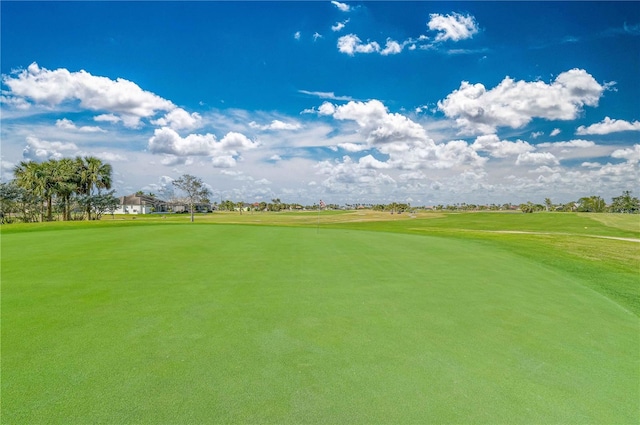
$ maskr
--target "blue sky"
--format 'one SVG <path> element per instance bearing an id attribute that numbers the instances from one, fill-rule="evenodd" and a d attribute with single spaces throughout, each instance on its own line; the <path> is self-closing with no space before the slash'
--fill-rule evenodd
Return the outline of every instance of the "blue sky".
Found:
<path id="1" fill-rule="evenodd" d="M 186 172 L 203 178 L 218 199 L 251 202 L 279 198 L 286 202 L 315 203 L 318 199 L 337 203 L 405 201 L 417 205 L 463 202 L 483 203 L 569 201 L 593 194 L 609 200 L 627 189 L 638 195 L 638 164 L 640 160 L 640 6 L 635 2 L 93 2 L 1 2 L 2 141 L 2 179 L 10 179 L 13 166 L 22 160 L 42 160 L 79 155 L 95 155 L 113 164 L 118 195 L 144 190 L 170 197 L 171 181 Z"/>

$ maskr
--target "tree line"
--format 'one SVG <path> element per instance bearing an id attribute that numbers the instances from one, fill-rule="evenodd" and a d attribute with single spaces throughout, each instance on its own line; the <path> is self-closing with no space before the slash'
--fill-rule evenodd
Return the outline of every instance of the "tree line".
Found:
<path id="1" fill-rule="evenodd" d="M 235 202 L 230 200 L 225 200 L 218 203 L 214 203 L 214 208 L 223 211 L 267 211 L 274 212 L 291 210 L 312 209 L 317 209 L 318 205 L 312 206 L 304 206 L 298 203 L 288 203 L 282 202 L 279 198 L 275 198 L 268 202 L 264 201 L 248 204 L 242 201 Z"/>
<path id="2" fill-rule="evenodd" d="M 531 213 L 541 211 L 581 212 L 587 212 L 604 213 L 602 212 L 640 214 L 640 199 L 631 195 L 631 191 L 623 191 L 622 195 L 612 198 L 612 203 L 608 204 L 601 196 L 593 196 L 583 197 L 576 201 L 563 204 L 554 204 L 549 198 L 545 198 L 545 205 L 530 202 L 524 203 L 519 205 L 519 209 L 525 213 Z"/>
<path id="3" fill-rule="evenodd" d="M 226 200 L 219 202 L 214 202 L 213 206 L 215 210 L 224 211 L 238 211 L 242 214 L 242 211 L 259 212 L 277 212 L 281 211 L 318 210 L 324 209 L 331 210 L 338 210 L 343 208 L 336 204 L 328 203 L 322 206 L 318 203 L 315 203 L 311 205 L 305 205 L 298 203 L 291 203 L 283 202 L 278 198 L 274 198 L 269 202 L 263 201 L 251 203 L 247 203 L 243 201 L 238 201 Z"/>
<path id="4" fill-rule="evenodd" d="M 601 196 L 593 196 L 583 197 L 576 201 L 558 204 L 552 202 L 550 198 L 545 198 L 544 204 L 529 202 L 518 204 L 507 203 L 501 204 L 480 204 L 468 203 L 440 204 L 428 207 L 422 206 L 416 207 L 406 203 L 393 202 L 386 204 L 361 204 L 347 205 L 347 209 L 364 208 L 393 213 L 412 212 L 422 210 L 451 211 L 519 211 L 526 213 L 541 212 L 592 212 L 601 213 L 605 212 L 616 213 L 627 213 L 636 214 L 640 213 L 640 199 L 631 195 L 631 191 L 624 191 L 621 195 L 613 198 L 611 203 L 607 204 Z"/>
<path id="5" fill-rule="evenodd" d="M 392 213 L 401 213 L 412 210 L 410 204 L 393 202 L 389 204 L 378 204 L 372 205 L 371 209 L 375 211 L 386 211 Z"/>
<path id="6" fill-rule="evenodd" d="M 114 195 L 115 190 L 110 191 L 112 184 L 112 166 L 93 156 L 71 158 L 53 159 L 43 162 L 23 161 L 14 167 L 14 179 L 6 183 L 0 183 L 0 217 L 4 223 L 16 219 L 26 222 L 43 221 L 53 221 L 54 213 L 61 215 L 63 221 L 81 218 L 88 220 L 99 219 L 104 212 L 114 210 L 120 201 Z"/>

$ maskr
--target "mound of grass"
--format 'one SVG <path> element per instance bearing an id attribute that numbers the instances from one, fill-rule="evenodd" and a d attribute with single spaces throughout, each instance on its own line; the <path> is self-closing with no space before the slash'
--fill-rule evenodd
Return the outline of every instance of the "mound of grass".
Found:
<path id="1" fill-rule="evenodd" d="M 119 225 L 59 231 L 2 233 L 2 423 L 446 423 L 638 423 L 639 318 L 585 286 L 582 278 L 564 269 L 542 264 L 489 241 L 343 229 L 216 225 Z"/>
<path id="2" fill-rule="evenodd" d="M 454 214 L 419 215 L 417 219 L 397 218 L 393 220 L 334 223 L 326 222 L 329 227 L 429 235 L 483 242 L 490 250 L 497 247 L 576 276 L 586 286 L 617 303 L 640 317 L 640 245 L 637 241 L 640 237 L 640 219 L 637 215 L 621 214 L 576 214 L 566 213 L 556 214 L 472 213 Z M 609 238 L 632 239 L 636 241 L 613 239 Z"/>

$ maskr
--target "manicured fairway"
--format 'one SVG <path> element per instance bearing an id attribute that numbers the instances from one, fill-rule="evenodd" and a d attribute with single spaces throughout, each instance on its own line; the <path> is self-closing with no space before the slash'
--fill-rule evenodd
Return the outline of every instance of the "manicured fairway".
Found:
<path id="1" fill-rule="evenodd" d="M 493 244 L 455 238 L 343 229 L 202 224 L 138 224 L 2 234 L 2 424 L 65 423 L 282 423 L 371 424 L 448 423 L 563 423 L 634 424 L 640 420 L 640 319 L 628 310 L 585 285 L 579 276 L 538 262 Z"/>

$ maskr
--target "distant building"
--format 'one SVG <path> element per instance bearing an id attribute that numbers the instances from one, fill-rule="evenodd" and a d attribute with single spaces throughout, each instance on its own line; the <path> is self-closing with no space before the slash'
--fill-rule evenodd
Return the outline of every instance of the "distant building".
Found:
<path id="1" fill-rule="evenodd" d="M 171 202 L 165 203 L 165 211 L 175 213 L 189 213 L 189 204 L 184 202 L 178 201 Z M 213 211 L 212 205 L 208 203 L 195 203 L 194 206 L 194 213 L 207 213 Z"/>
<path id="2" fill-rule="evenodd" d="M 146 195 L 132 194 L 131 195 L 120 197 L 120 203 L 114 212 L 114 214 L 149 214 L 155 212 L 167 212 L 168 208 L 167 203 L 164 201 L 154 197 Z"/>

